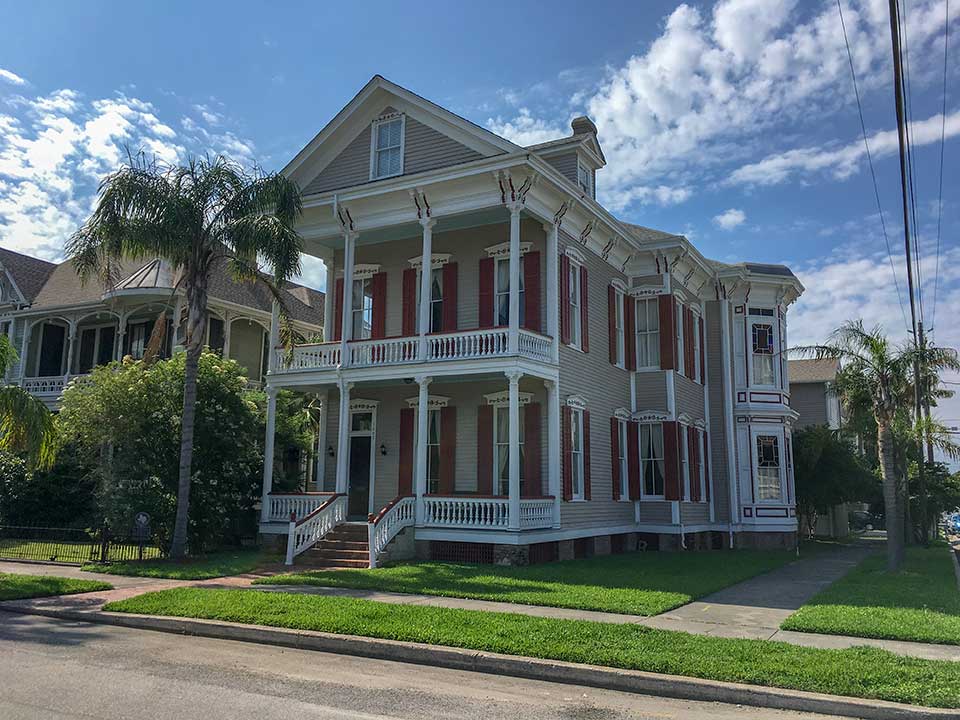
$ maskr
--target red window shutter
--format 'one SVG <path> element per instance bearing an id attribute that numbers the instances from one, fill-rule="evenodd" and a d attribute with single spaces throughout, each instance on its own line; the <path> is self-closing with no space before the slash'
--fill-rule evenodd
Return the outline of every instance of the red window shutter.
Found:
<path id="1" fill-rule="evenodd" d="M 458 265 L 454 262 L 449 262 L 443 267 L 442 274 L 443 289 L 442 312 L 442 324 L 444 332 L 453 332 L 457 330 L 458 284 Z"/>
<path id="2" fill-rule="evenodd" d="M 639 440 L 639 424 L 631 421 L 628 425 L 628 446 L 627 451 L 630 500 L 636 500 L 640 498 L 640 463 Z"/>
<path id="3" fill-rule="evenodd" d="M 589 352 L 588 291 L 588 282 L 587 269 L 584 267 L 580 267 L 580 302 L 581 324 L 581 349 L 584 353 Z"/>
<path id="4" fill-rule="evenodd" d="M 560 338 L 562 343 L 569 345 L 571 340 L 570 335 L 571 328 L 570 323 L 570 308 L 569 296 L 570 292 L 569 285 L 569 279 L 570 265 L 569 258 L 565 255 L 561 255 L 559 264 L 560 268 L 560 277 L 559 281 L 560 293 Z"/>
<path id="5" fill-rule="evenodd" d="M 705 493 L 705 499 L 709 502 L 711 499 L 711 476 L 709 471 L 710 467 L 710 450 L 708 433 L 706 431 L 702 431 L 704 453 L 703 458 L 703 470 Z"/>
<path id="6" fill-rule="evenodd" d="M 386 334 L 387 274 L 386 272 L 375 273 L 371 279 L 372 302 L 373 304 L 372 311 L 371 338 L 384 338 Z"/>
<path id="7" fill-rule="evenodd" d="M 615 365 L 617 362 L 616 313 L 617 293 L 615 287 L 611 285 L 608 288 L 608 333 L 609 359 L 610 363 Z"/>
<path id="8" fill-rule="evenodd" d="M 532 251 L 525 254 L 523 258 L 524 288 L 524 328 L 536 332 L 541 332 L 541 300 L 540 253 L 536 251 Z"/>
<path id="9" fill-rule="evenodd" d="M 440 408 L 440 455 L 439 482 L 439 493 L 444 495 L 453 494 L 454 490 L 456 447 L 456 407 L 452 406 Z"/>
<path id="10" fill-rule="evenodd" d="M 561 431 L 562 437 L 561 441 L 562 453 L 562 500 L 567 501 L 572 500 L 572 458 L 571 435 L 572 412 L 571 407 L 564 405 L 561 410 Z"/>
<path id="11" fill-rule="evenodd" d="M 485 328 L 494 327 L 494 258 L 486 257 L 479 260 L 479 328 Z"/>
<path id="12" fill-rule="evenodd" d="M 481 495 L 493 495 L 493 406 L 485 404 L 478 406 L 477 414 L 477 433 L 478 467 L 477 492 Z"/>
<path id="13" fill-rule="evenodd" d="M 658 299 L 659 324 L 660 365 L 663 370 L 677 369 L 675 356 L 676 351 L 675 303 L 672 295 L 660 295 Z"/>
<path id="14" fill-rule="evenodd" d="M 524 434 L 524 479 L 522 495 L 530 497 L 543 495 L 541 464 L 541 407 L 539 403 L 530 403 L 523 410 Z"/>
<path id="15" fill-rule="evenodd" d="M 416 322 L 417 304 L 416 299 L 418 290 L 417 285 L 417 271 L 413 268 L 408 268 L 403 271 L 402 284 L 402 335 L 406 337 L 412 336 L 416 334 Z"/>
<path id="16" fill-rule="evenodd" d="M 413 408 L 403 408 L 400 412 L 399 464 L 398 494 L 402 496 L 413 494 L 414 431 L 415 413 Z"/>
<path id="17" fill-rule="evenodd" d="M 705 385 L 707 381 L 706 377 L 705 356 L 704 331 L 705 317 L 701 317 L 699 324 L 699 347 L 700 355 L 699 359 L 700 367 L 700 373 L 701 383 Z"/>
<path id="18" fill-rule="evenodd" d="M 619 448 L 619 420 L 615 417 L 610 417 L 611 460 L 612 494 L 613 500 L 620 500 L 620 485 L 621 479 L 620 475 Z"/>
<path id="19" fill-rule="evenodd" d="M 591 500 L 591 458 L 590 449 L 591 445 L 590 440 L 590 414 L 588 410 L 582 410 L 583 426 L 583 496 L 585 500 Z"/>
<path id="20" fill-rule="evenodd" d="M 344 297 L 344 282 L 343 278 L 338 278 L 335 283 L 334 310 L 334 317 L 331 321 L 332 325 L 332 339 L 340 342 L 342 335 L 343 301 Z"/>
<path id="21" fill-rule="evenodd" d="M 628 370 L 636 370 L 636 303 L 635 299 L 629 296 L 625 296 L 624 301 L 625 348 L 625 365 Z"/>
<path id="22" fill-rule="evenodd" d="M 699 502 L 701 498 L 700 489 L 700 469 L 699 454 L 697 451 L 697 440 L 699 432 L 696 428 L 688 427 L 687 434 L 688 456 L 688 461 L 690 480 L 690 501 Z"/>
<path id="23" fill-rule="evenodd" d="M 665 500 L 681 500 L 681 493 L 679 471 L 679 423 L 672 421 L 663 421 L 664 452 Z"/>

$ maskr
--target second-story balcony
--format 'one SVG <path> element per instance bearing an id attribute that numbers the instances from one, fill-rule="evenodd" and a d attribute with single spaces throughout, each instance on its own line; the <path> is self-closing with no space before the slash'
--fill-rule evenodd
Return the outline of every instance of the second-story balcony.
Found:
<path id="1" fill-rule="evenodd" d="M 297 345 L 291 351 L 283 348 L 276 349 L 275 372 L 296 372 L 306 370 L 334 369 L 340 367 L 372 367 L 431 362 L 517 357 L 540 362 L 552 362 L 553 340 L 550 336 L 519 328 L 516 349 L 511 349 L 509 328 L 503 327 L 490 328 L 428 334 L 422 343 L 419 336 L 329 342 Z"/>

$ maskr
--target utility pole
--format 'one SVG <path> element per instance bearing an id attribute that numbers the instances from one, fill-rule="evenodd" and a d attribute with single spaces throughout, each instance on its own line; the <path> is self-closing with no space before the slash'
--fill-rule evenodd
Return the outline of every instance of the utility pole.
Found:
<path id="1" fill-rule="evenodd" d="M 925 371 L 924 376 L 923 409 L 923 413 L 925 420 L 928 424 L 931 422 L 931 396 L 933 388 Z M 928 463 L 934 463 L 934 450 L 932 433 L 928 427 L 926 434 L 926 459 Z M 926 357 L 926 338 L 924 326 L 922 320 L 918 324 L 918 331 L 921 353 L 924 358 Z"/>
<path id="2" fill-rule="evenodd" d="M 914 347 L 917 351 L 913 364 L 914 382 L 915 418 L 919 421 L 922 415 L 922 400 L 919 349 L 920 348 L 911 255 L 910 223 L 906 160 L 906 128 L 900 42 L 898 0 L 889 0 L 890 21 L 894 77 L 895 102 L 898 132 L 902 201 L 907 277 Z M 926 525 L 927 521 L 925 510 L 926 490 L 922 442 L 918 434 L 919 456 L 918 473 L 921 507 L 921 523 L 924 530 L 923 543 L 927 543 Z M 909 481 L 905 478 L 905 516 L 909 515 Z"/>

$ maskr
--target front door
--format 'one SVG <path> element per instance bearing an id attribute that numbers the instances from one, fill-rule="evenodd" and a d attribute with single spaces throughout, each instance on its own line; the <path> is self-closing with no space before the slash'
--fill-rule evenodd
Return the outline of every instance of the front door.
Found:
<path id="1" fill-rule="evenodd" d="M 368 435 L 354 435 L 350 438 L 349 467 L 348 514 L 350 520 L 366 520 L 369 510 L 369 503 L 372 437 Z"/>

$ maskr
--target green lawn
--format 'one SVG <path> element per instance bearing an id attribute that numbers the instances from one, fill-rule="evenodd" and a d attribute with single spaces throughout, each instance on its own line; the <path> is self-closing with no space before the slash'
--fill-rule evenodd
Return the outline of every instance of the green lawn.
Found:
<path id="1" fill-rule="evenodd" d="M 960 645 L 960 597 L 948 548 L 941 545 L 928 548 L 907 548 L 903 568 L 893 575 L 885 573 L 885 556 L 881 553 L 868 558 L 849 574 L 826 589 L 784 621 L 782 628 L 788 630 Z"/>
<path id="2" fill-rule="evenodd" d="M 166 559 L 138 562 L 134 561 L 116 562 L 106 565 L 91 563 L 85 565 L 81 568 L 86 571 L 127 576 L 163 578 L 182 580 L 199 580 L 241 574 L 253 571 L 264 562 L 264 556 L 258 549 L 244 549 L 242 550 L 220 551 L 181 561 Z"/>
<path id="3" fill-rule="evenodd" d="M 73 563 L 79 564 L 90 562 L 92 542 L 39 541 L 9 538 L 0 539 L 0 559 L 8 559 Z M 153 547 L 145 547 L 145 556 L 149 558 L 160 556 L 160 549 Z M 119 557 L 120 549 L 111 547 L 111 557 Z M 129 554 L 130 548 L 123 548 L 124 554 Z"/>
<path id="4" fill-rule="evenodd" d="M 180 588 L 150 593 L 106 605 L 108 611 L 198 618 L 400 640 L 687 676 L 944 707 L 960 707 L 960 663 L 907 658 L 873 648 L 820 650 L 767 641 L 717 638 L 648 628 L 632 624 L 613 624 L 412 605 L 404 606 L 348 598 L 273 592 Z"/>
<path id="5" fill-rule="evenodd" d="M 0 601 L 80 593 L 112 589 L 113 586 L 105 582 L 89 580 L 80 580 L 54 576 L 42 576 L 0 573 Z"/>
<path id="6" fill-rule="evenodd" d="M 356 588 L 509 602 L 640 615 L 654 615 L 685 604 L 696 598 L 795 560 L 795 554 L 787 552 L 738 551 L 734 552 L 662 552 L 630 553 L 522 567 L 514 567 L 426 562 L 369 570 L 304 571 L 257 580 L 263 584 L 313 585 Z"/>

